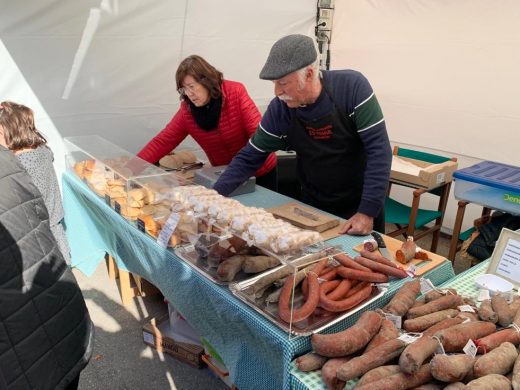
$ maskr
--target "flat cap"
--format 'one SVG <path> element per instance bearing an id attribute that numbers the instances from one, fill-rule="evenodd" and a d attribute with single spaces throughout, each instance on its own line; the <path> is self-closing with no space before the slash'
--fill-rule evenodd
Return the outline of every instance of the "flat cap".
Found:
<path id="1" fill-rule="evenodd" d="M 276 42 L 271 49 L 266 62 L 259 75 L 260 79 L 267 80 L 277 80 L 293 72 L 313 63 L 317 58 L 317 54 L 313 39 L 307 36 L 299 34 L 294 34 L 283 37 Z"/>

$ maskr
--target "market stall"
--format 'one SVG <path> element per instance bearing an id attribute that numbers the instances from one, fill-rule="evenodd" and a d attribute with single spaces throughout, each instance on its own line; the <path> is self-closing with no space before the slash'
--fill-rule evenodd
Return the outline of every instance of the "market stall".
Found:
<path id="1" fill-rule="evenodd" d="M 120 268 L 138 274 L 156 285 L 197 331 L 212 343 L 221 355 L 230 371 L 231 380 L 240 388 L 276 388 L 290 388 L 289 366 L 294 357 L 310 350 L 310 337 L 289 337 L 288 333 L 233 296 L 227 287 L 219 286 L 184 262 L 171 250 L 162 248 L 152 237 L 138 230 L 134 224 L 126 221 L 107 204 L 104 198 L 97 195 L 70 171 L 63 176 L 64 204 L 66 215 L 66 223 L 69 228 L 69 237 L 75 266 L 88 275 L 94 271 L 102 260 L 105 252 L 112 255 Z M 268 208 L 287 202 L 291 199 L 257 186 L 256 192 L 235 197 L 244 205 Z M 444 261 L 439 266 L 424 274 L 436 284 L 440 284 L 454 276 L 450 261 Z M 359 237 L 343 235 L 327 242 L 332 245 L 340 245 L 348 253 L 355 255 L 353 248 L 362 243 L 366 237 Z M 390 283 L 387 293 L 365 309 L 373 309 L 383 306 L 403 283 L 403 279 Z M 326 332 L 334 332 L 347 328 L 357 320 L 359 313 L 334 324 Z"/>

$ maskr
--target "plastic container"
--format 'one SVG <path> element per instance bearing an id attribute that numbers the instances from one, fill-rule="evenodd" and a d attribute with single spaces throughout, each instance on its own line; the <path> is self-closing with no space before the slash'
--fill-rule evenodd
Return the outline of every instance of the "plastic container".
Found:
<path id="1" fill-rule="evenodd" d="M 516 167 L 508 165 L 489 161 L 485 161 L 469 167 L 459 170 L 454 173 L 455 183 L 455 198 L 482 205 L 492 209 L 504 211 L 516 215 L 520 215 L 520 167 Z"/>
<path id="2" fill-rule="evenodd" d="M 476 277 L 474 281 L 478 288 L 483 289 L 487 289 L 492 295 L 499 292 L 507 293 L 513 289 L 513 285 L 508 281 L 496 275 L 492 274 L 483 274 Z"/>

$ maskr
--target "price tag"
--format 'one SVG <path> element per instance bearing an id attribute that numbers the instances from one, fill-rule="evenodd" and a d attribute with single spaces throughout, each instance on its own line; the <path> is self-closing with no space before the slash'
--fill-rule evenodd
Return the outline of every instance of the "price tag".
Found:
<path id="1" fill-rule="evenodd" d="M 467 343 L 463 349 L 464 353 L 472 357 L 475 357 L 477 353 L 477 347 L 473 341 L 473 340 L 470 339 Z"/>
<path id="2" fill-rule="evenodd" d="M 405 271 L 408 276 L 414 278 L 416 275 L 417 269 L 414 265 L 410 265 Z"/>
<path id="3" fill-rule="evenodd" d="M 412 343 L 422 337 L 422 333 L 405 333 L 398 337 L 398 339 L 404 341 L 407 345 Z"/>
<path id="4" fill-rule="evenodd" d="M 478 297 L 478 300 L 479 302 L 490 299 L 490 295 L 489 290 L 485 289 L 480 289 Z"/>
<path id="5" fill-rule="evenodd" d="M 144 221 L 140 220 L 142 219 L 137 219 L 136 221 L 138 230 L 144 232 L 145 232 L 145 225 Z"/>
<path id="6" fill-rule="evenodd" d="M 168 219 L 161 230 L 157 239 L 157 243 L 163 248 L 167 248 L 170 239 L 175 230 L 180 219 L 180 214 L 176 213 L 177 212 L 172 212 Z"/>
<path id="7" fill-rule="evenodd" d="M 114 204 L 114 209 L 116 212 L 117 213 L 120 215 L 121 213 L 121 206 L 116 200 Z"/>
<path id="8" fill-rule="evenodd" d="M 402 317 L 387 313 L 384 313 L 385 318 L 391 321 L 396 327 L 396 328 L 401 329 L 402 325 Z"/>
<path id="9" fill-rule="evenodd" d="M 143 331 L 143 338 L 144 342 L 148 343 L 149 344 L 155 344 L 154 336 L 152 334 Z"/>
<path id="10" fill-rule="evenodd" d="M 460 305 L 462 306 L 458 306 L 459 311 L 464 312 L 468 312 L 475 313 L 475 310 L 469 305 Z"/>
<path id="11" fill-rule="evenodd" d="M 420 281 L 421 293 L 424 294 L 428 293 L 430 291 L 435 290 L 435 286 L 433 284 L 429 279 L 421 278 Z"/>
<path id="12" fill-rule="evenodd" d="M 380 289 L 388 289 L 390 284 L 388 283 L 376 283 L 375 285 Z"/>

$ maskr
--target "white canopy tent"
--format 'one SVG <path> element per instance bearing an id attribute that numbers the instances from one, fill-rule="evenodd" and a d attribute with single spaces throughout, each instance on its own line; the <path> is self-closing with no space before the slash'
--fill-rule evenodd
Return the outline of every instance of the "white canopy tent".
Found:
<path id="1" fill-rule="evenodd" d="M 137 152 L 172 116 L 179 104 L 174 79 L 175 69 L 182 58 L 197 52 L 225 73 L 226 78 L 243 82 L 262 111 L 273 96 L 272 84 L 257 78 L 273 41 L 284 35 L 294 33 L 313 35 L 316 22 L 316 0 L 261 1 L 153 0 L 113 0 L 16 2 L 1 0 L 0 25 L 0 100 L 14 100 L 32 107 L 36 113 L 37 126 L 46 134 L 55 153 L 58 174 L 64 169 L 62 138 L 75 135 L 98 134 L 132 152 Z M 489 0 L 438 1 L 398 0 L 392 2 L 367 0 L 336 0 L 331 44 L 332 68 L 353 68 L 365 74 L 372 84 L 384 111 L 391 142 L 458 157 L 461 166 L 468 166 L 483 158 L 519 165 L 520 81 L 515 75 L 520 66 L 520 28 L 516 22 L 520 15 L 520 3 L 512 0 L 498 2 Z M 447 230 L 452 228 L 455 203 L 452 198 L 449 205 L 450 213 L 445 220 Z"/>

